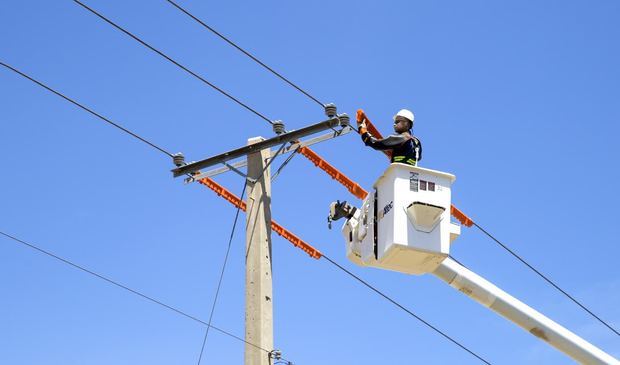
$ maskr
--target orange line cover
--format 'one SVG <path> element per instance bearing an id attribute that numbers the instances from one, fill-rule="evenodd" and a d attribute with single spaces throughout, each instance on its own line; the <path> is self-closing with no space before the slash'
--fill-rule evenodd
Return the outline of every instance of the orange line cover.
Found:
<path id="1" fill-rule="evenodd" d="M 451 205 L 451 215 L 456 218 L 459 222 L 467 227 L 471 227 L 472 226 L 474 222 L 470 218 L 457 208 L 453 205 Z"/>
<path id="2" fill-rule="evenodd" d="M 370 120 L 365 114 L 365 113 L 362 109 L 358 109 L 357 112 L 357 120 L 360 121 L 364 121 L 365 119 L 368 132 L 374 137 L 378 139 L 382 139 L 383 137 L 382 135 Z M 391 159 L 391 151 L 380 151 L 382 152 L 389 158 Z"/>
<path id="3" fill-rule="evenodd" d="M 306 147 L 299 148 L 299 153 L 301 154 L 309 160 L 316 166 L 324 171 L 334 179 L 346 187 L 352 194 L 358 198 L 363 200 L 369 193 L 361 187 L 361 186 L 350 179 L 334 167 L 312 150 Z"/>
<path id="4" fill-rule="evenodd" d="M 294 246 L 299 248 L 305 252 L 311 257 L 315 259 L 318 259 L 322 257 L 322 253 L 273 220 L 272 219 L 271 224 L 272 230 L 282 237 L 291 242 Z M 236 207 L 246 212 L 247 206 L 241 199 L 231 192 L 208 177 L 198 180 L 198 182 L 214 191 L 215 193 L 231 203 Z"/>

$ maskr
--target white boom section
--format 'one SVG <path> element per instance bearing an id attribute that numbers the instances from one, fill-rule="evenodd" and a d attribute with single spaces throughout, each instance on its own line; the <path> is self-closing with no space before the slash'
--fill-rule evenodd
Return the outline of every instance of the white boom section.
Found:
<path id="1" fill-rule="evenodd" d="M 575 360 L 581 364 L 596 365 L 600 364 L 611 365 L 618 365 L 620 362 L 614 358 L 522 302 L 510 295 L 491 283 L 448 257 L 431 273 L 446 282 L 451 286 L 521 327 L 530 333 L 546 342 Z"/>
<path id="2" fill-rule="evenodd" d="M 371 192 L 363 202 L 360 209 L 348 210 L 347 219 L 342 229 L 347 257 L 357 265 L 419 275 L 432 273 L 457 289 L 533 334 L 582 364 L 595 365 L 620 365 L 619 361 L 505 292 L 481 277 L 460 265 L 449 257 L 451 243 L 460 235 L 460 227 L 450 222 L 451 188 L 456 176 L 448 173 L 393 162 L 375 183 Z"/>

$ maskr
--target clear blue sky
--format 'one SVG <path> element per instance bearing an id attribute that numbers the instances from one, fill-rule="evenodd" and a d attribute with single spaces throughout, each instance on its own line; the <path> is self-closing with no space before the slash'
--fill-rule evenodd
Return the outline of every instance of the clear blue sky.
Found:
<path id="1" fill-rule="evenodd" d="M 179 3 L 326 102 L 335 102 L 341 111 L 351 114 L 363 107 L 384 133 L 390 130 L 390 117 L 403 106 L 416 112 L 415 134 L 424 142 L 423 166 L 456 174 L 453 202 L 613 325 L 620 327 L 620 294 L 617 181 L 618 177 L 620 98 L 620 5 L 614 1 L 555 1 L 339 2 L 317 1 L 206 2 L 186 0 Z M 0 229 L 83 265 L 196 316 L 207 319 L 235 210 L 206 188 L 171 179 L 169 159 L 2 67 L 0 71 L 0 152 L 5 159 L 0 186 Z M 243 145 L 249 136 L 272 136 L 271 127 L 73 3 L 73 1 L 4 1 L 0 13 L 0 59 L 43 81 L 173 152 L 183 151 L 191 161 Z M 196 364 L 205 327 L 6 239 L 0 237 L 0 364 Z M 476 364 L 481 363 L 323 261 L 313 261 L 279 237 L 273 237 L 275 344 L 294 364 Z M 354 197 L 301 157 L 296 157 L 273 184 L 273 218 L 495 364 L 572 364 L 565 356 L 429 275 L 420 277 L 357 267 L 346 260 L 339 229 L 328 231 L 325 220 L 330 201 Z M 120 2 L 87 0 L 90 5 L 268 116 L 294 129 L 323 119 L 322 109 L 187 18 L 163 0 Z M 472 269 L 615 356 L 620 356 L 620 340 L 474 229 L 464 229 L 451 253 Z M 244 224 L 238 228 L 213 324 L 243 337 Z M 315 150 L 365 187 L 370 187 L 386 166 L 385 157 L 364 147 L 355 135 L 318 145 Z M 211 331 L 202 363 L 243 364 L 243 343 Z M 244 181 L 230 173 L 216 179 L 239 195 Z"/>

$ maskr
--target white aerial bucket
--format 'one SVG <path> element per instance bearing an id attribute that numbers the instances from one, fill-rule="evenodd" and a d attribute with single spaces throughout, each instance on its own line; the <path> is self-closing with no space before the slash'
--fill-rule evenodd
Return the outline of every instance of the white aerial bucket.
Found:
<path id="1" fill-rule="evenodd" d="M 450 222 L 451 186 L 456 176 L 447 173 L 393 162 L 373 186 L 374 190 L 369 194 L 356 214 L 345 223 L 342 230 L 346 243 L 347 257 L 357 264 L 412 274 L 421 274 L 431 272 L 448 256 L 450 244 L 460 233 L 460 226 Z"/>

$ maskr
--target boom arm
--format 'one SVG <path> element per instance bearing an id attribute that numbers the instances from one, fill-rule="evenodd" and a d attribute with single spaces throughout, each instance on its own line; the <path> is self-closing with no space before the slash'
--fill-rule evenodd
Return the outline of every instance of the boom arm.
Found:
<path id="1" fill-rule="evenodd" d="M 593 365 L 619 365 L 619 361 L 552 320 L 502 290 L 478 275 L 457 263 L 448 256 L 432 274 L 444 281 L 451 286 L 521 327 L 525 330 L 582 364 Z"/>

